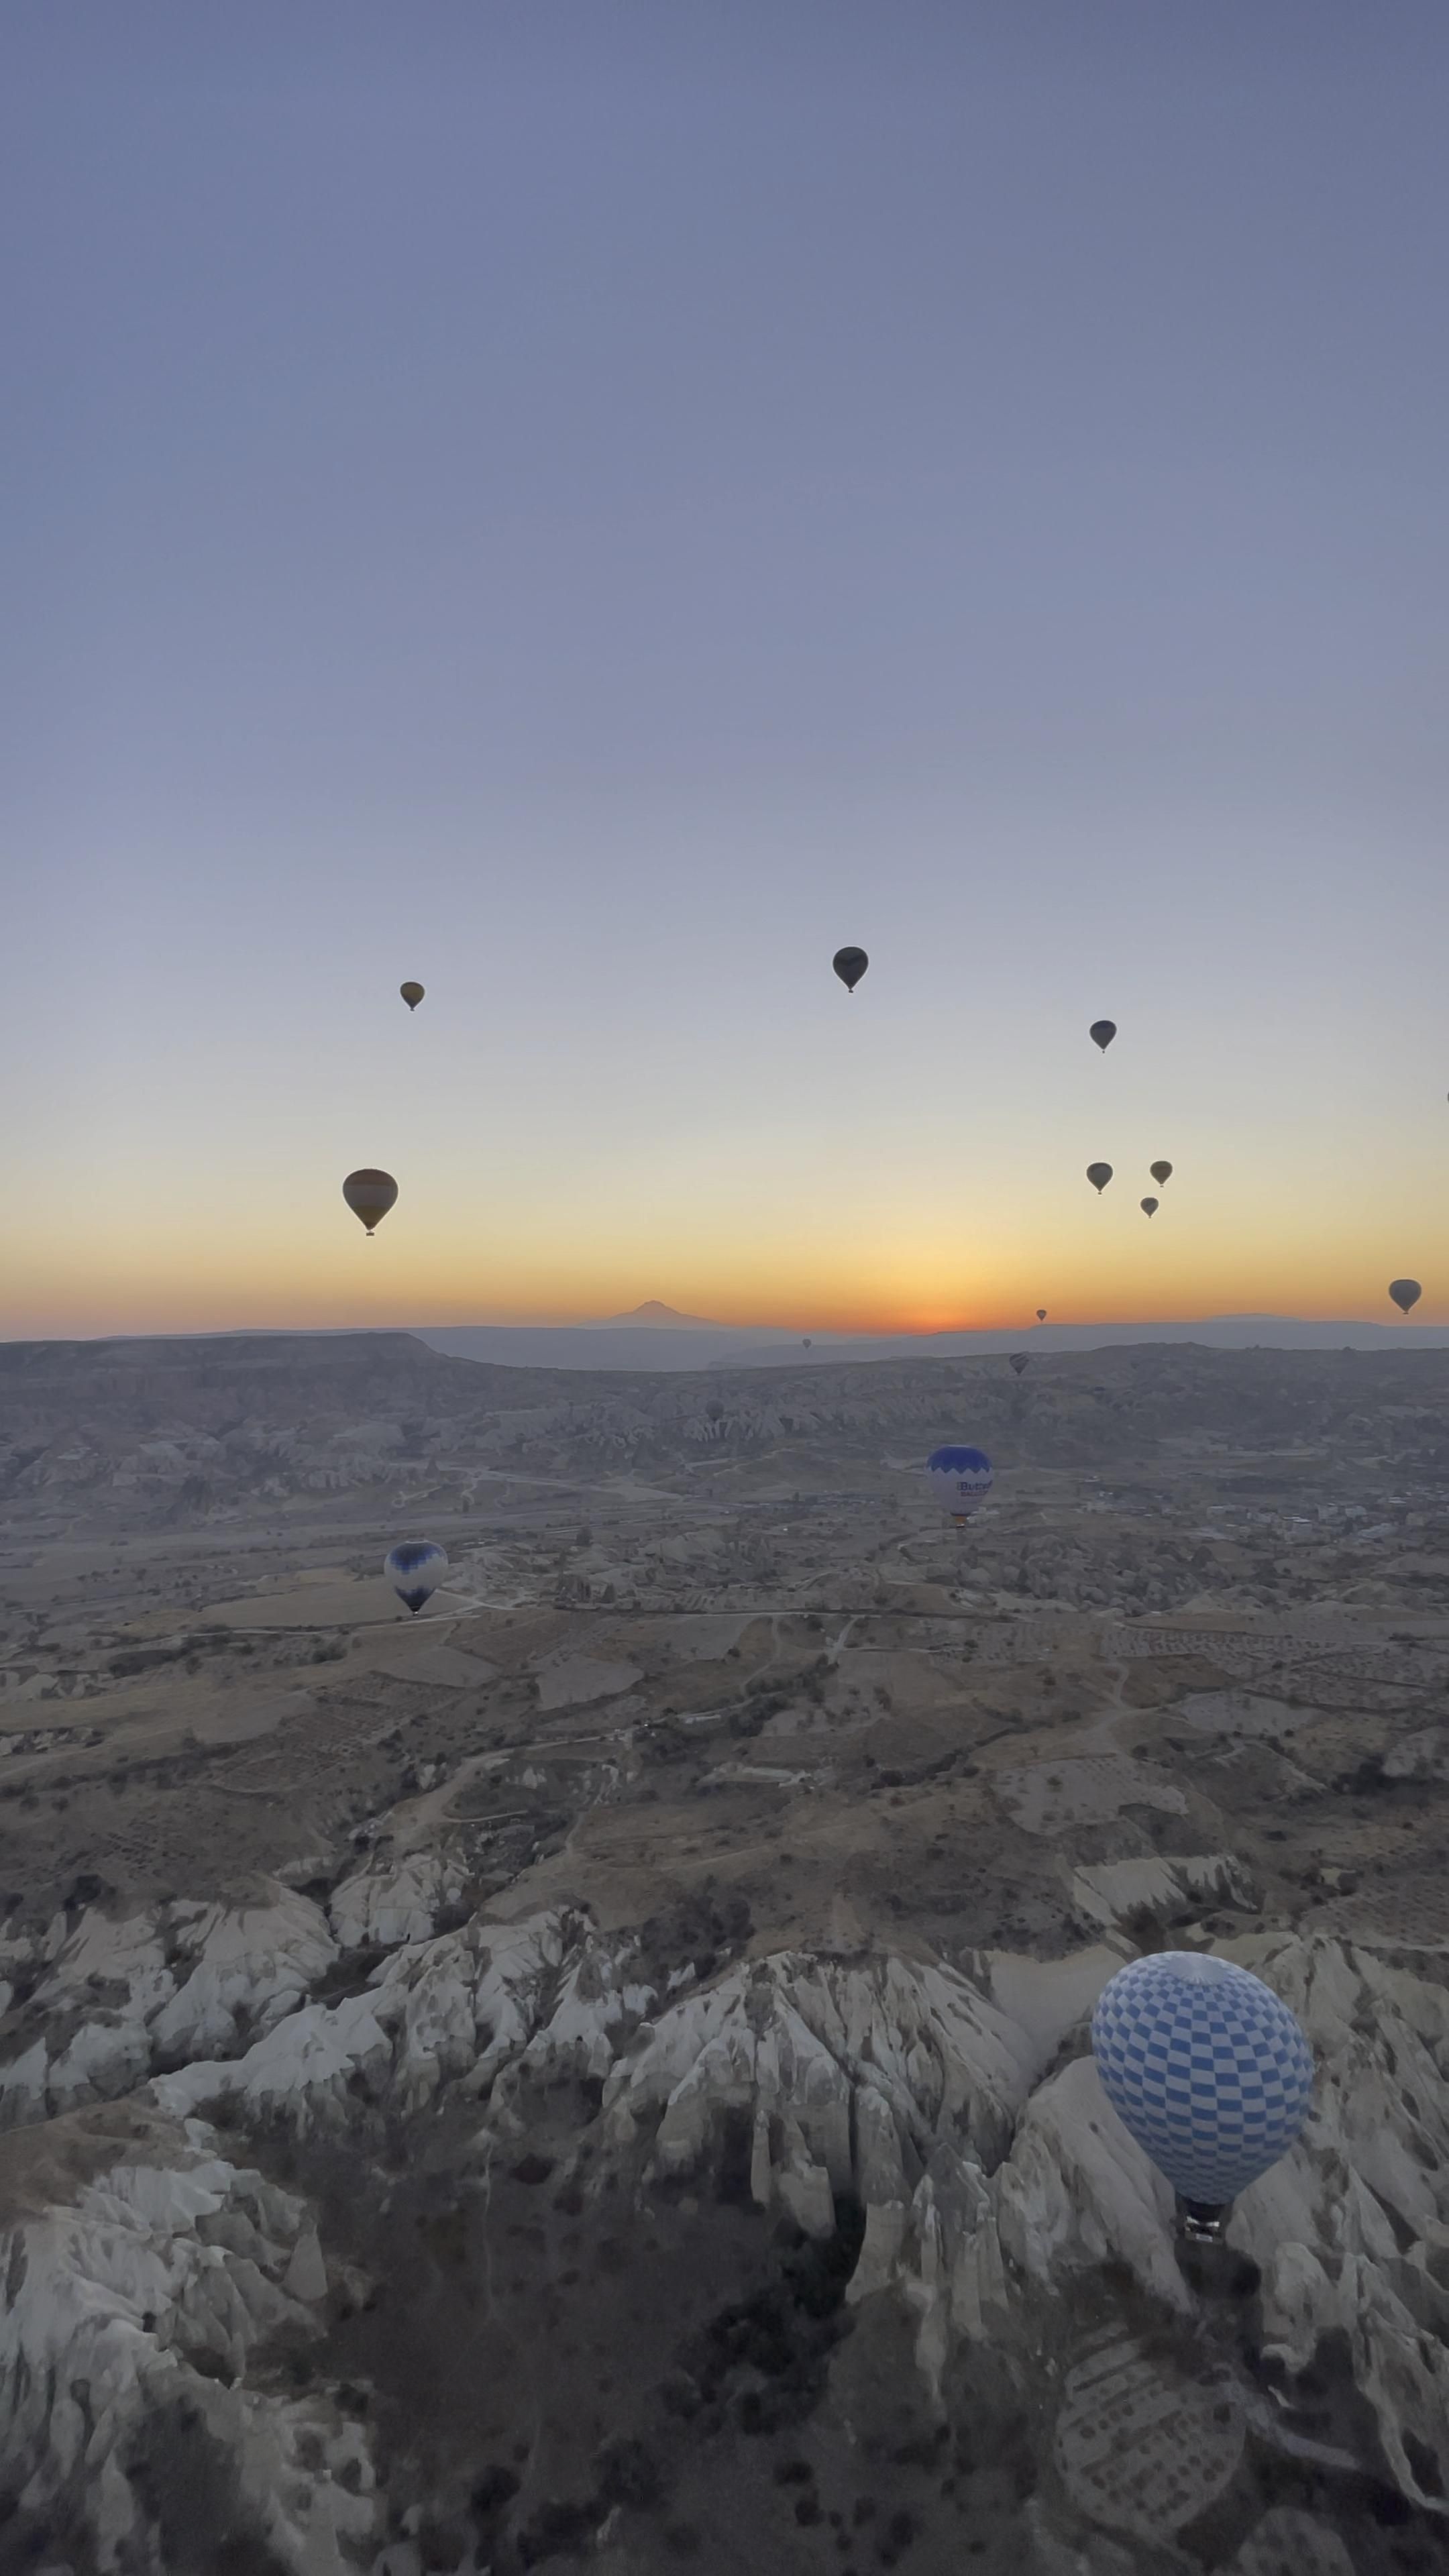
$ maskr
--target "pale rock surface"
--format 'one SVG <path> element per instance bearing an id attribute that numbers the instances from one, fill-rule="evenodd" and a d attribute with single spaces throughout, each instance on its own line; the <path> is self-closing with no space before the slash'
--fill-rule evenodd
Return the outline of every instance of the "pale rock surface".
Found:
<path id="1" fill-rule="evenodd" d="M 19 2127 L 44 2119 L 47 2107 L 46 2090 L 49 2059 L 44 2038 L 39 2038 L 0 2068 L 0 2129 Z"/>
<path id="2" fill-rule="evenodd" d="M 100 2099 L 113 2099 L 135 2088 L 149 2071 L 151 2052 L 147 2033 L 142 2023 L 128 2020 L 115 2023 L 96 2021 L 85 2023 L 48 2067 L 45 2090 L 50 2111 L 59 2113 Z"/>
<path id="3" fill-rule="evenodd" d="M 1025 2276 L 1046 2290 L 1065 2273 L 1098 2266 L 1109 2257 L 1129 2265 L 1143 2285 L 1168 2307 L 1185 2313 L 1192 2299 L 1176 2261 L 1172 2232 L 1174 2204 L 1171 2189 L 1126 2132 L 1106 2101 L 1092 2058 L 1075 2059 L 1038 2090 L 1027 2107 L 1011 2155 L 994 2178 L 993 2211 L 1002 2246 Z"/>
<path id="4" fill-rule="evenodd" d="M 167 2054 L 216 2055 L 238 2046 L 241 2029 L 268 2029 L 298 2006 L 314 1980 L 336 1961 L 337 1949 L 320 1908 L 304 1895 L 267 1880 L 258 1904 L 235 1909 L 216 1905 L 172 1909 L 183 1948 L 193 1963 L 189 1975 L 152 2021 L 156 2047 Z"/>
<path id="5" fill-rule="evenodd" d="M 1449 2211 L 1449 1994 L 1361 1949 L 1274 1933 L 1224 1945 L 1226 1952 L 1271 1982 L 1297 2012 L 1314 2047 L 1319 2073 L 1311 2118 L 1297 2146 L 1236 2205 L 1230 2236 L 1262 2266 L 1264 2341 L 1293 2370 L 1305 2368 L 1321 2335 L 1338 2328 L 1348 2336 L 1358 2386 L 1375 2411 L 1387 2461 L 1405 2494 L 1431 2511 L 1444 2512 L 1449 2490 L 1449 2346 L 1419 2328 L 1419 2309 L 1437 2310 Z M 1434 2467 L 1438 2492 L 1427 2491 L 1410 2458 L 1406 2435 Z"/>
<path id="6" fill-rule="evenodd" d="M 1122 1923 L 1140 1908 L 1168 1917 L 1189 1904 L 1223 1904 L 1242 1910 L 1253 1903 L 1253 1891 L 1239 1860 L 1229 1854 L 1173 1857 L 1153 1855 L 1078 1868 L 1070 1874 L 1069 1891 L 1074 1911 L 1084 1920 L 1110 1929 Z"/>
<path id="7" fill-rule="evenodd" d="M 333 1891 L 328 1908 L 332 1933 L 343 1952 L 366 1947 L 392 1948 L 431 1937 L 439 1911 L 459 1898 L 462 1882 L 460 1872 L 432 1853 L 415 1851 L 388 1865 L 373 1865 L 350 1877 Z"/>
<path id="8" fill-rule="evenodd" d="M 482 2145 L 521 2132 L 527 2088 L 572 2074 L 603 2080 L 599 2145 L 585 2188 L 600 2190 L 610 2168 L 642 2185 L 710 2168 L 741 2113 L 749 2123 L 751 2191 L 817 2237 L 831 2234 L 842 2194 L 864 2205 L 865 2240 L 849 2297 L 901 2296 L 915 2319 L 917 2363 L 935 2390 L 962 2339 L 1033 2353 L 1068 2284 L 1124 2266 L 1163 2315 L 1190 2321 L 1196 2303 L 1176 2257 L 1170 2192 L 1106 2104 L 1088 2050 L 1087 2017 L 1123 1951 L 1108 1942 L 1055 1963 L 991 1953 L 958 1967 L 875 1952 L 849 1960 L 797 1951 L 737 1963 L 705 1985 L 657 1982 L 630 1935 L 605 1936 L 567 1908 L 400 1942 L 359 1993 L 330 2006 L 297 1999 L 338 1953 L 317 1909 L 277 1888 L 266 1906 L 231 1915 L 192 1909 L 192 2028 L 263 2026 L 242 2054 L 205 2056 L 153 2082 L 153 2099 L 176 2120 L 229 2093 L 254 2112 L 343 2128 L 369 2099 L 418 2109 L 455 2084 L 481 2103 Z M 1313 2039 L 1320 2075 L 1305 2136 L 1236 2206 L 1230 2237 L 1262 2267 L 1266 2340 L 1292 2373 L 1306 2368 L 1325 2333 L 1345 2333 L 1392 2472 L 1407 2497 L 1439 2513 L 1449 2476 L 1449 1995 L 1366 1950 L 1278 1933 L 1223 1945 L 1292 2003 Z M 434 1884 L 391 1867 L 350 1880 L 336 1918 L 347 1939 Z M 49 2080 L 102 2087 L 123 2073 L 115 2031 L 74 2030 Z M 276 2296 L 317 2296 L 322 2252 L 300 2227 L 272 2279 Z M 44 2117 L 46 2056 L 40 2043 L 4 2071 L 7 2093 Z M 156 1964 L 145 1934 L 132 1926 L 119 1946 L 131 1992 L 153 1995 Z M 1116 1903 L 1121 1890 L 1097 1871 L 1095 1892 Z M 94 1956 L 94 1926 L 75 1949 L 76 1964 Z"/>
<path id="9" fill-rule="evenodd" d="M 144 2021 L 172 1995 L 175 1989 L 157 1910 L 115 1921 L 96 1907 L 86 1908 L 55 1959 L 50 1973 L 36 1989 L 36 2001 L 52 2013 L 65 2012 L 93 1991 L 125 1987 L 123 2011 Z"/>
<path id="10" fill-rule="evenodd" d="M 201 2061 L 152 2081 L 154 2099 L 176 2118 L 190 2117 L 201 2105 L 236 2096 L 256 2115 L 284 2114 L 303 2132 L 328 2116 L 335 2120 L 345 2110 L 351 2078 L 359 2075 L 375 2092 L 386 2088 L 392 2061 L 392 2039 L 379 2020 L 371 1996 L 351 1997 L 332 2007 L 311 2005 L 290 2015 L 238 2059 Z"/>
<path id="11" fill-rule="evenodd" d="M 210 2133 L 157 2119 L 105 2113 L 119 2125 L 109 2134 L 84 2113 L 7 2148 L 6 2203 L 13 2214 L 0 2232 L 0 2272 L 9 2286 L 0 2328 L 5 2463 L 24 2511 L 77 2516 L 86 2524 L 100 2570 L 167 2576 L 158 2530 L 126 2464 L 152 2447 L 158 2418 L 187 2405 L 233 2468 L 243 2514 L 278 2560 L 301 2576 L 346 2576 L 356 2548 L 374 2538 L 373 2468 L 363 2435 L 322 2400 L 269 2397 L 239 2384 L 252 2348 L 279 2327 L 317 2332 L 310 2305 L 327 2287 L 315 2234 L 302 2204 L 214 2153 Z"/>
<path id="12" fill-rule="evenodd" d="M 59 1915 L 44 1946 L 49 1969 L 34 1999 L 47 2012 L 52 2045 L 39 2038 L 0 2068 L 0 2129 L 131 2091 L 159 2057 L 215 2056 L 293 2012 L 338 1953 L 321 1911 L 301 1894 L 268 1880 L 255 1903 L 235 1907 L 175 1901 L 118 1922 L 89 1907 L 73 1930 Z"/>
<path id="13" fill-rule="evenodd" d="M 1449 1778 L 1449 1727 L 1437 1725 L 1400 1739 L 1386 1755 L 1383 1766 L 1385 1777 L 1397 1779 L 1421 1779 L 1441 1781 Z"/>

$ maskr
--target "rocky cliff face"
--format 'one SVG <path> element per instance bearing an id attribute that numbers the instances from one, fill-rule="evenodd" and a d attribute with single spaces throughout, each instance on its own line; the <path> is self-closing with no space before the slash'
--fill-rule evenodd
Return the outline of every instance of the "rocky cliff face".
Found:
<path id="1" fill-rule="evenodd" d="M 739 1956 L 702 1979 L 653 1932 L 604 1934 L 577 1908 L 433 1931 L 444 1878 L 414 1864 L 356 1870 L 321 1904 L 274 1884 L 242 1908 L 168 1906 L 117 1924 L 92 1911 L 11 1963 L 45 2029 L 7 2068 L 0 2417 L 23 2540 L 101 2569 L 175 2568 L 178 2460 L 245 2562 L 305 2570 L 594 2564 L 615 2571 L 730 2556 L 668 2502 L 709 2457 L 753 2450 L 810 2534 L 847 2468 L 876 2495 L 869 2562 L 945 2568 L 984 2534 L 986 2561 L 1047 2571 L 1430 2565 L 1449 2537 L 1449 1999 L 1407 1968 L 1332 1940 L 1266 1935 L 1232 1944 L 1302 2015 L 1321 2067 L 1311 2125 L 1291 2155 L 1239 2202 L 1225 2253 L 1184 2261 L 1166 2189 L 1105 2104 L 1086 2045 L 1086 2015 L 1126 1945 L 1117 1931 L 1053 1963 L 996 1952 L 959 1966 L 888 1952 Z M 454 2441 L 417 2492 L 392 2444 L 386 2367 L 359 2386 L 346 2367 L 379 2281 L 420 2260 L 409 2170 L 447 2146 L 443 2200 L 422 2223 L 446 2234 L 507 2192 L 549 2215 L 516 2222 L 519 2300 L 570 2350 L 568 2278 L 632 2239 L 756 2224 L 761 2287 L 692 2322 L 690 2288 L 675 2282 L 676 2315 L 650 2318 L 631 2430 L 557 2492 L 536 2438 L 501 2463 Z M 994 2421 L 1020 2491 L 1002 2497 L 975 2444 Z M 882 2453 L 882 2372 L 905 2431 Z"/>

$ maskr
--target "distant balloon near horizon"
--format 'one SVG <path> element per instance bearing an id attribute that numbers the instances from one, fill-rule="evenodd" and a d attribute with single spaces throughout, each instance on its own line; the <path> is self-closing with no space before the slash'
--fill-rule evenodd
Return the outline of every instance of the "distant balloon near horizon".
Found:
<path id="1" fill-rule="evenodd" d="M 1419 1282 L 1411 1279 L 1399 1279 L 1389 1283 L 1388 1296 L 1406 1317 L 1423 1293 Z"/>
<path id="2" fill-rule="evenodd" d="M 1100 1195 L 1113 1177 L 1112 1166 L 1101 1161 L 1087 1166 L 1086 1177 Z"/>
<path id="3" fill-rule="evenodd" d="M 1149 1168 L 1151 1176 L 1160 1186 L 1164 1186 L 1172 1174 L 1174 1168 L 1171 1162 L 1164 1160 L 1152 1162 Z"/>
<path id="4" fill-rule="evenodd" d="M 1160 1203 L 1156 1197 L 1149 1196 L 1143 1198 L 1140 1203 L 1141 1210 L 1149 1219 L 1156 1213 Z"/>
<path id="5" fill-rule="evenodd" d="M 1036 1311 L 1036 1319 L 1039 1323 L 1043 1323 L 1047 1318 L 1047 1310 L 1040 1309 Z"/>
<path id="6" fill-rule="evenodd" d="M 390 1550 L 384 1562 L 384 1574 L 414 1616 L 439 1587 L 448 1571 L 449 1560 L 440 1545 L 426 1541 L 399 1542 Z"/>
<path id="7" fill-rule="evenodd" d="M 425 989 L 421 983 L 410 980 L 402 983 L 399 990 L 410 1011 L 414 1011 L 425 996 Z"/>
<path id="8" fill-rule="evenodd" d="M 982 1450 L 973 1446 L 946 1444 L 934 1450 L 927 1462 L 926 1472 L 930 1488 L 938 1501 L 958 1525 L 964 1525 L 970 1514 L 990 1492 L 994 1479 L 990 1460 Z"/>
<path id="9" fill-rule="evenodd" d="M 1105 1053 L 1117 1033 L 1117 1023 L 1104 1019 L 1093 1023 L 1090 1028 L 1089 1035 L 1097 1046 Z"/>
<path id="10" fill-rule="evenodd" d="M 1134 1960 L 1116 1972 L 1102 1991 L 1091 2021 L 1093 2051 L 1104 2092 L 1126 2129 L 1184 2201 L 1202 2211 L 1220 2211 L 1289 2149 L 1307 2116 L 1314 2072 L 1311 2048 L 1293 2012 L 1261 1978 L 1215 1954 L 1167 1951 Z"/>
<path id="11" fill-rule="evenodd" d="M 385 1171 L 364 1168 L 349 1174 L 342 1186 L 342 1194 L 346 1204 L 363 1225 L 370 1239 L 376 1227 L 396 1203 L 399 1194 L 397 1182 Z"/>
<path id="12" fill-rule="evenodd" d="M 802 1347 L 808 1350 L 812 1345 L 811 1339 L 807 1337 L 802 1340 Z"/>
<path id="13" fill-rule="evenodd" d="M 1019 1378 L 1030 1364 L 1029 1355 L 1018 1353 L 1010 1356 L 1009 1364 L 1013 1371 Z"/>
<path id="14" fill-rule="evenodd" d="M 857 946 L 845 946 L 836 952 L 832 962 L 834 972 L 852 994 L 868 967 L 869 960 L 866 952 Z"/>

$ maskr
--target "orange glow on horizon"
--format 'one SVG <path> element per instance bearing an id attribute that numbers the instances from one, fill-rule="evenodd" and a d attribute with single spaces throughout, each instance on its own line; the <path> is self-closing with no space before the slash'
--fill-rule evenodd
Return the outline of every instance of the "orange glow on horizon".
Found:
<path id="1" fill-rule="evenodd" d="M 1053 1326 L 1186 1324 L 1213 1316 L 1259 1314 L 1396 1323 L 1386 1281 L 1407 1272 L 1425 1283 L 1413 1326 L 1449 1323 L 1449 1218 L 1415 1171 L 1365 1170 L 1351 1194 L 1207 1155 L 1149 1222 L 1128 1190 L 1099 1200 L 1067 1169 L 1027 1188 L 1011 1174 L 941 1202 L 932 1173 L 918 1176 L 884 1153 L 868 1168 L 800 1190 L 767 1166 L 664 1190 L 626 1165 L 527 1170 L 474 1195 L 441 1157 L 410 1172 L 403 1198 L 370 1241 L 341 1203 L 332 1174 L 287 1170 L 239 1196 L 227 1171 L 193 1163 L 183 1193 L 167 1166 L 119 1170 L 88 1197 L 56 1181 L 30 1235 L 12 1254 L 0 1292 L 0 1337 L 26 1339 L 297 1330 L 599 1323 L 655 1299 L 708 1323 L 802 1338 L 1035 1332 L 1039 1305 Z"/>
<path id="2" fill-rule="evenodd" d="M 1183 1324 L 1223 1315 L 1276 1315 L 1310 1321 L 1398 1321 L 1382 1293 L 1351 1277 L 1337 1294 L 1295 1295 L 1289 1281 L 1221 1283 L 1199 1298 L 1137 1299 L 1122 1290 L 1093 1298 L 995 1294 L 978 1302 L 832 1296 L 711 1295 L 707 1288 L 639 1291 L 633 1283 L 590 1299 L 560 1294 L 505 1301 L 419 1289 L 402 1300 L 395 1280 L 338 1294 L 324 1286 L 225 1288 L 199 1284 L 188 1293 L 173 1282 L 137 1282 L 114 1296 L 74 1281 L 45 1302 L 16 1299 L 0 1321 L 0 1339 L 33 1340 L 223 1334 L 248 1331 L 415 1330 L 481 1325 L 520 1328 L 582 1328 L 612 1320 L 655 1298 L 679 1313 L 727 1329 L 775 1330 L 782 1338 L 824 1335 L 866 1338 L 1014 1332 L 1026 1337 L 1037 1333 L 1036 1303 L 1047 1305 L 1046 1328 Z M 1449 1323 L 1449 1308 L 1426 1295 L 1409 1319 L 1412 1324 Z"/>

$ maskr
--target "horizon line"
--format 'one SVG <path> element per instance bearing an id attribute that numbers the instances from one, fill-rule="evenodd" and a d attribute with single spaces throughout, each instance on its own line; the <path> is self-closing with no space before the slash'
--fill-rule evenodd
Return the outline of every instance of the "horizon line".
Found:
<path id="1" fill-rule="evenodd" d="M 636 1324 L 628 1317 L 571 1322 L 306 1324 L 155 1328 L 144 1331 L 111 1330 L 84 1334 L 54 1332 L 0 1335 L 0 1349 L 28 1344 L 272 1338 L 337 1338 L 376 1334 L 401 1334 L 407 1337 L 466 1332 L 559 1335 L 630 1331 L 676 1345 L 686 1332 L 706 1332 L 746 1340 L 777 1332 L 782 1341 L 810 1341 L 814 1347 L 883 1342 L 936 1342 L 965 1337 L 1049 1343 L 1055 1334 L 1189 1332 L 1196 1326 L 1257 1325 L 1293 1329 L 1366 1331 L 1396 1339 L 1449 1335 L 1449 1323 L 1390 1322 L 1362 1315 L 1312 1316 L 1261 1310 L 1238 1310 L 1179 1316 L 1065 1319 L 1024 1325 L 963 1323 L 918 1331 L 864 1328 L 858 1331 L 823 1329 L 803 1338 L 792 1326 L 715 1324 L 690 1318 L 684 1325 Z"/>

